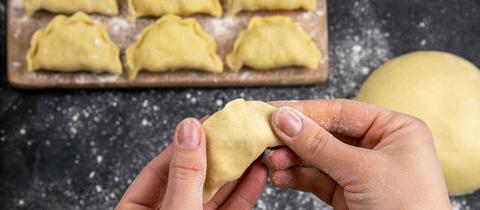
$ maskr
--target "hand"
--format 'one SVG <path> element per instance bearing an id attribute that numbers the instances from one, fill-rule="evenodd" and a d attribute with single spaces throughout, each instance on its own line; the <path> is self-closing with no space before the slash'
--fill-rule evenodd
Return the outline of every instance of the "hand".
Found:
<path id="1" fill-rule="evenodd" d="M 267 170 L 265 165 L 260 162 L 256 162 L 246 173 L 241 179 L 224 185 L 207 204 L 202 205 L 202 195 L 206 172 L 206 139 L 205 134 L 199 121 L 194 119 L 186 119 L 180 123 L 175 132 L 173 143 L 143 169 L 127 190 L 115 209 L 122 210 L 147 210 L 160 209 L 164 210 L 175 209 L 184 209 L 193 210 L 206 209 L 210 210 L 219 209 L 251 209 L 260 195 L 265 185 L 267 176 Z"/>
<path id="2" fill-rule="evenodd" d="M 287 147 L 273 150 L 267 158 L 273 171 L 269 177 L 275 185 L 313 193 L 322 200 L 331 205 L 336 209 L 451 209 L 445 183 L 439 164 L 430 130 L 423 122 L 413 117 L 358 102 L 345 100 L 316 100 L 318 101 L 282 102 L 272 103 L 278 107 L 282 107 L 272 116 L 272 123 L 274 130 Z"/>

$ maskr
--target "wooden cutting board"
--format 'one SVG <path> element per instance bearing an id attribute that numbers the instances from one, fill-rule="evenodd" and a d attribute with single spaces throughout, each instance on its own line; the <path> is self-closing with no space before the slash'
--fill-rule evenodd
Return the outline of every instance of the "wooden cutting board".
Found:
<path id="1" fill-rule="evenodd" d="M 266 72 L 258 72 L 245 69 L 237 73 L 230 72 L 218 74 L 207 73 L 189 70 L 183 71 L 160 73 L 153 73 L 141 72 L 136 79 L 131 81 L 127 79 L 124 51 L 127 46 L 131 44 L 146 26 L 155 22 L 156 18 L 141 18 L 134 23 L 129 20 L 127 0 L 118 0 L 121 12 L 119 16 L 110 17 L 98 15 L 91 16 L 103 23 L 107 26 L 111 38 L 121 49 L 122 62 L 124 63 L 124 74 L 117 76 L 105 74 L 94 74 L 82 72 L 78 73 L 62 73 L 41 71 L 33 73 L 27 72 L 27 65 L 25 56 L 30 46 L 30 40 L 36 30 L 45 27 L 55 15 L 47 12 L 38 12 L 31 17 L 26 16 L 22 4 L 22 0 L 10 0 L 8 6 L 8 78 L 11 84 L 17 88 L 30 89 L 53 88 L 116 88 L 169 87 L 232 87 L 265 86 L 310 85 L 323 83 L 328 78 L 328 45 L 326 0 L 318 0 L 317 10 L 312 12 L 300 11 L 267 12 L 241 13 L 234 17 L 215 18 L 202 15 L 194 16 L 200 23 L 205 31 L 215 39 L 217 44 L 217 52 L 223 60 L 230 51 L 239 32 L 246 28 L 251 17 L 256 16 L 285 15 L 290 17 L 309 33 L 322 53 L 322 59 L 316 72 L 305 69 L 292 67 Z"/>

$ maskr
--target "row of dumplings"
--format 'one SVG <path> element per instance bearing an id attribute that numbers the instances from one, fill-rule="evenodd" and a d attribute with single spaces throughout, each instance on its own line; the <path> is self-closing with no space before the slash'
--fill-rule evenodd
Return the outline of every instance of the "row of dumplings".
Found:
<path id="1" fill-rule="evenodd" d="M 47 27 L 39 30 L 35 33 L 31 41 L 31 47 L 27 54 L 28 71 L 32 72 L 40 70 L 68 72 L 85 71 L 96 73 L 106 72 L 113 74 L 119 74 L 123 72 L 119 49 L 110 39 L 105 26 L 94 20 L 85 13 L 80 12 L 70 17 L 59 15 L 50 22 Z M 224 71 L 224 65 L 221 58 L 216 54 L 216 43 L 202 28 L 196 20 L 191 18 L 183 19 L 177 16 L 167 15 L 145 28 L 139 38 L 126 49 L 126 62 L 129 69 L 128 78 L 132 81 L 140 71 L 159 72 L 188 69 L 219 73 Z M 247 29 L 240 33 L 235 42 L 232 51 L 225 59 L 227 65 L 231 71 L 240 71 L 245 65 L 254 70 L 270 70 L 290 66 L 300 66 L 316 70 L 322 57 L 316 45 L 308 34 L 288 17 L 282 16 L 272 16 L 270 17 L 256 17 L 252 18 Z"/>
<path id="2" fill-rule="evenodd" d="M 145 16 L 153 16 L 157 17 L 170 14 L 179 15 L 205 14 L 217 17 L 222 16 L 222 6 L 220 0 L 128 0 L 129 9 L 133 19 Z M 27 14 L 31 15 L 36 11 L 41 10 L 45 10 L 56 13 L 67 13 L 71 14 L 80 11 L 88 13 L 97 13 L 107 15 L 118 15 L 119 11 L 116 0 L 83 0 L 74 2 L 63 0 L 24 0 L 24 6 Z M 297 9 L 314 10 L 316 7 L 317 0 L 230 0 L 226 0 L 226 5 L 229 15 L 234 15 L 239 12 L 244 11 L 271 10 L 293 10 Z"/>

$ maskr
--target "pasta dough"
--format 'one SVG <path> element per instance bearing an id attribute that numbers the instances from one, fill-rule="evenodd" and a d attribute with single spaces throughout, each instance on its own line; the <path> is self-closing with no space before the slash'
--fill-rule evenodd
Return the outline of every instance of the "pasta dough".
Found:
<path id="1" fill-rule="evenodd" d="M 96 73 L 107 72 L 115 74 L 122 74 L 122 65 L 120 60 L 119 49 L 110 39 L 104 25 L 95 21 L 84 13 L 80 12 L 72 16 L 68 17 L 61 15 L 57 16 L 50 22 L 46 28 L 38 30 L 34 35 L 31 41 L 31 47 L 27 54 L 28 71 L 32 71 L 41 70 L 70 72 L 79 71 L 88 71 Z"/>
<path id="2" fill-rule="evenodd" d="M 211 72 L 223 72 L 223 63 L 216 53 L 216 42 L 204 32 L 198 22 L 194 19 L 182 19 L 176 16 L 165 16 L 153 24 L 147 27 L 142 33 L 139 39 L 126 50 L 127 63 L 129 67 L 129 79 L 134 79 L 140 70 L 144 69 L 151 72 L 162 72 L 170 70 L 189 69 L 201 70 Z"/>
<path id="3" fill-rule="evenodd" d="M 219 18 L 222 14 L 222 7 L 219 0 L 157 0 L 128 0 L 129 8 L 133 18 L 141 17 L 146 16 L 161 16 L 169 14 L 178 15 L 191 15 L 199 13 L 208 14 Z"/>
<path id="4" fill-rule="evenodd" d="M 479 177 L 480 171 L 480 118 L 480 72 L 474 65 L 459 57 L 444 52 L 415 52 L 392 60 L 383 65 L 370 76 L 361 89 L 358 95 L 359 100 L 375 104 L 415 116 L 425 121 L 432 130 L 436 147 L 448 188 L 449 194 L 460 194 L 469 193 L 480 188 L 480 181 Z"/>
<path id="5" fill-rule="evenodd" d="M 301 9 L 310 10 L 315 10 L 317 6 L 317 0 L 227 0 L 228 14 L 232 16 L 241 11 L 247 11 L 268 10 L 272 11 L 275 10 L 290 10 Z"/>
<path id="6" fill-rule="evenodd" d="M 249 24 L 248 28 L 240 34 L 235 42 L 233 51 L 227 56 L 226 61 L 231 70 L 238 71 L 245 65 L 256 70 L 268 70 L 290 66 L 303 66 L 313 70 L 318 68 L 321 57 L 320 51 L 307 33 L 294 23 L 290 18 L 281 16 L 265 17 L 254 17 Z"/>
<path id="7" fill-rule="evenodd" d="M 98 13 L 108 15 L 118 15 L 118 6 L 116 0 L 68 0 L 70 1 L 64 0 L 23 0 L 23 2 L 27 15 L 31 16 L 34 13 L 39 10 L 44 10 L 55 13 L 63 13 L 70 14 L 82 11 L 88 13 Z"/>
<path id="8" fill-rule="evenodd" d="M 238 179 L 249 166 L 263 153 L 266 148 L 278 146 L 282 144 L 273 132 L 270 125 L 271 116 L 276 108 L 266 103 L 255 101 L 245 101 L 241 99 L 233 101 L 226 105 L 224 109 L 216 113 L 207 119 L 203 124 L 207 139 L 207 174 L 204 187 L 203 200 L 204 203 L 208 202 L 215 194 L 221 186 L 228 182 Z"/>

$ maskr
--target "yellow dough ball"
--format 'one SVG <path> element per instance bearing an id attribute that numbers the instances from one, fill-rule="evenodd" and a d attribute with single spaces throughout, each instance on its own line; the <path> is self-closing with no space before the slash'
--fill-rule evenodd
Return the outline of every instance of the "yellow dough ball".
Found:
<path id="1" fill-rule="evenodd" d="M 407 54 L 394 59 L 379 67 L 365 82 L 358 95 L 358 100 L 378 105 L 386 108 L 415 116 L 425 121 L 432 130 L 436 147 L 448 188 L 449 194 L 461 194 L 470 193 L 480 188 L 480 71 L 472 64 L 464 59 L 448 53 L 428 51 Z"/>

